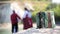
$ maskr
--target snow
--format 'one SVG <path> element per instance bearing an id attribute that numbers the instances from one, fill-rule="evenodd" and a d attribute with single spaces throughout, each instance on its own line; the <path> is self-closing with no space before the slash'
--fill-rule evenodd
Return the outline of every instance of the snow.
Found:
<path id="1" fill-rule="evenodd" d="M 58 28 L 59 29 L 53 28 L 55 29 L 49 28 L 44 28 L 38 29 L 34 28 L 30 28 L 30 29 L 20 31 L 17 33 L 15 34 L 59 34 L 60 33 L 60 29 Z"/>
<path id="2" fill-rule="evenodd" d="M 17 33 L 13 33 L 13 34 L 60 34 L 60 26 L 57 25 L 57 24 L 55 28 L 41 28 L 41 29 L 36 29 L 36 24 L 33 24 L 34 27 L 33 28 L 30 28 L 26 30 L 23 30 L 23 24 L 19 24 L 19 31 Z M 3 25 L 0 27 L 0 31 L 1 31 L 1 27 L 3 26 L 3 28 L 2 29 L 4 32 L 2 32 L 3 33 L 5 32 L 5 34 L 12 34 L 11 32 L 11 24 L 10 23 L 6 25 Z M 6 32 L 4 31 L 5 28 Z M 4 27 L 4 26 L 6 26 Z M 6 30 L 6 29 L 8 29 Z M 7 30 L 9 30 L 7 31 Z M 7 25 L 8 25 L 8 26 Z M 1 32 L 0 33 L 1 33 Z M 7 33 L 6 33 L 7 32 Z"/>

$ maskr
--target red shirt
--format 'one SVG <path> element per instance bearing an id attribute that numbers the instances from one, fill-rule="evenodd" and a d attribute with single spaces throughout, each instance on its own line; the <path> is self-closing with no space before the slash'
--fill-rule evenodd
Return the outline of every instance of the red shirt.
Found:
<path id="1" fill-rule="evenodd" d="M 16 13 L 13 13 L 11 16 L 11 20 L 12 24 L 14 24 L 18 23 L 18 19 L 17 18 L 21 19 L 20 18 Z"/>

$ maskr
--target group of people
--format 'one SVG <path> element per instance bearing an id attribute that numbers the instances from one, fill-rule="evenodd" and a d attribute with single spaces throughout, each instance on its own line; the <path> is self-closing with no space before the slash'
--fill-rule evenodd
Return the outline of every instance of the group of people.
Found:
<path id="1" fill-rule="evenodd" d="M 52 11 L 47 11 L 45 12 L 41 11 L 37 13 L 36 16 L 36 17 L 37 29 L 42 28 L 54 28 L 55 27 L 55 23 L 54 12 Z"/>
<path id="2" fill-rule="evenodd" d="M 55 26 L 55 22 L 54 15 L 53 11 L 49 12 L 50 11 L 46 12 L 40 12 L 42 11 L 38 12 L 36 15 L 36 18 L 37 28 L 44 28 L 42 27 L 49 28 L 54 28 Z M 23 17 L 23 21 L 22 19 L 23 23 L 23 29 L 25 30 L 29 28 L 32 28 L 33 26 L 33 22 L 31 17 L 32 15 L 31 16 L 31 11 L 26 8 L 24 8 L 25 11 Z M 18 20 L 19 18 L 21 20 L 20 16 L 17 15 L 13 9 L 13 12 L 11 16 L 12 29 L 12 33 L 14 33 L 14 29 L 15 27 L 15 32 L 18 32 Z M 18 18 L 18 19 L 17 19 L 17 18 Z"/>
<path id="3" fill-rule="evenodd" d="M 32 22 L 31 16 L 31 12 L 26 8 L 24 8 L 25 11 L 23 17 L 24 15 L 23 20 L 23 29 L 25 30 L 29 28 L 33 27 Z M 13 13 L 11 15 L 11 19 L 12 29 L 12 33 L 14 33 L 14 28 L 16 33 L 17 31 L 18 33 L 18 19 L 22 20 L 21 19 L 20 16 L 18 16 L 15 12 L 15 10 L 13 10 Z"/>

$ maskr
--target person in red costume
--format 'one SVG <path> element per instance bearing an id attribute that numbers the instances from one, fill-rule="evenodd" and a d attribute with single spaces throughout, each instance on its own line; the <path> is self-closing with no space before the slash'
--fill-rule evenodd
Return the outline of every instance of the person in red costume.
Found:
<path id="1" fill-rule="evenodd" d="M 29 28 L 32 28 L 33 26 L 33 24 L 31 16 L 32 16 L 30 11 L 26 8 L 25 9 L 24 7 L 25 11 L 23 19 L 23 29 L 25 30 Z"/>
<path id="2" fill-rule="evenodd" d="M 15 29 L 15 32 L 18 32 L 18 19 L 22 19 L 15 13 L 14 9 L 13 12 L 11 16 L 11 24 L 12 24 L 12 33 L 14 33 L 14 29 Z M 19 18 L 17 19 L 17 18 Z"/>

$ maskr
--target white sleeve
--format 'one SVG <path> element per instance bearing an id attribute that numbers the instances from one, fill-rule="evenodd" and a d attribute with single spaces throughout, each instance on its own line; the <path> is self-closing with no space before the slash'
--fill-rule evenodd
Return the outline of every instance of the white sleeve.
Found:
<path id="1" fill-rule="evenodd" d="M 28 17 L 32 18 L 31 17 L 31 12 L 28 12 Z"/>
<path id="2" fill-rule="evenodd" d="M 25 11 L 23 17 L 24 19 L 28 13 L 29 12 Z"/>

